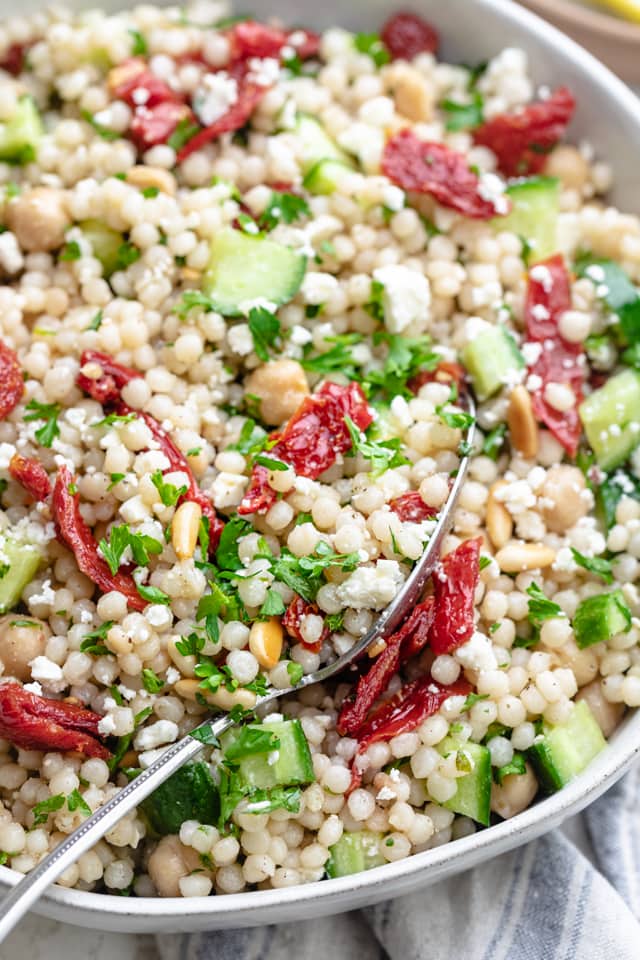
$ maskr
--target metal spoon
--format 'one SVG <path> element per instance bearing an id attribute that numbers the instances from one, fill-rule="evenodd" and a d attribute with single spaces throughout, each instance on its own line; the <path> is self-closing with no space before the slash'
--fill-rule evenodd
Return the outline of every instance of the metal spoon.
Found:
<path id="1" fill-rule="evenodd" d="M 90 849 L 124 817 L 182 766 L 203 750 L 203 742 L 192 735 L 197 731 L 209 726 L 211 736 L 217 737 L 236 723 L 225 714 L 205 720 L 189 734 L 166 749 L 158 759 L 89 817 L 16 885 L 3 901 L 0 911 L 0 944 L 19 920 L 54 881 L 84 853 Z M 450 528 L 460 491 L 464 481 L 470 457 L 466 455 L 462 458 L 446 504 L 440 513 L 435 529 L 422 555 L 401 590 L 367 634 L 346 653 L 331 663 L 304 677 L 295 686 L 271 691 L 257 700 L 257 708 L 278 698 L 332 678 L 355 662 L 372 644 L 391 635 L 417 603 L 438 561 L 443 541 Z M 475 415 L 474 399 L 467 393 L 466 405 L 470 413 Z M 466 440 L 471 446 L 475 431 L 475 422 L 468 428 Z"/>

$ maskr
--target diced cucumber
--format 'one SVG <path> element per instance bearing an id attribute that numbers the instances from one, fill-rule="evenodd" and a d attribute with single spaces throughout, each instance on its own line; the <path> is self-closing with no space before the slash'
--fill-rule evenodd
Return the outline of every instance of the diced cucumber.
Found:
<path id="1" fill-rule="evenodd" d="M 304 178 L 303 185 L 310 192 L 317 195 L 329 195 L 337 189 L 345 176 L 353 172 L 353 167 L 342 161 L 331 159 L 322 159 L 313 165 Z"/>
<path id="2" fill-rule="evenodd" d="M 526 244 L 528 249 L 527 262 L 532 263 L 542 260 L 557 251 L 557 228 L 559 208 L 559 182 L 556 178 L 540 176 L 530 178 L 516 183 L 507 188 L 506 195 L 512 200 L 512 209 L 508 216 L 494 219 L 493 224 L 497 232 L 508 231 L 518 234 Z"/>
<path id="3" fill-rule="evenodd" d="M 109 227 L 101 221 L 93 219 L 80 222 L 79 226 L 84 235 L 91 245 L 93 255 L 103 266 L 104 276 L 108 278 L 117 268 L 120 250 L 124 240 L 123 234 Z"/>
<path id="4" fill-rule="evenodd" d="M 524 367 L 524 360 L 511 334 L 502 325 L 483 330 L 462 349 L 462 359 L 471 377 L 477 397 L 482 401 L 493 395 L 511 380 L 512 373 Z"/>
<path id="5" fill-rule="evenodd" d="M 26 164 L 36 159 L 38 147 L 44 131 L 41 119 L 34 100 L 30 96 L 26 95 L 19 98 L 15 113 L 4 122 L 0 124 L 0 160 L 20 164 Z"/>
<path id="6" fill-rule="evenodd" d="M 454 751 L 458 751 L 458 764 L 463 763 L 469 767 L 469 773 L 456 779 L 457 789 L 453 797 L 442 805 L 448 809 L 468 817 L 486 826 L 489 825 L 490 815 L 491 783 L 491 759 L 488 747 L 469 741 L 462 743 L 448 736 L 438 747 L 439 752 L 444 756 Z"/>
<path id="7" fill-rule="evenodd" d="M 287 721 L 267 721 L 259 725 L 258 729 L 270 731 L 280 740 L 279 747 L 270 753 L 254 754 L 232 762 L 238 763 L 240 777 L 248 786 L 264 789 L 280 785 L 291 785 L 311 783 L 315 778 L 310 750 L 300 722 L 296 719 Z M 234 737 L 233 732 L 221 741 L 224 748 L 228 748 Z"/>
<path id="8" fill-rule="evenodd" d="M 243 305 L 256 301 L 264 300 L 277 306 L 285 303 L 293 298 L 301 286 L 306 267 L 306 256 L 264 237 L 255 237 L 230 228 L 225 228 L 216 234 L 211 243 L 211 254 L 203 285 L 204 292 L 210 297 L 216 310 L 225 316 L 238 316 L 243 314 Z"/>
<path id="9" fill-rule="evenodd" d="M 32 544 L 6 539 L 0 544 L 0 613 L 4 613 L 16 606 L 24 589 L 32 580 L 42 561 L 42 555 L 39 549 Z"/>
<path id="10" fill-rule="evenodd" d="M 353 168 L 353 162 L 346 152 L 341 149 L 328 135 L 323 127 L 314 117 L 301 112 L 296 119 L 295 131 L 302 145 L 302 169 L 306 175 L 320 160 L 334 160 Z"/>
<path id="11" fill-rule="evenodd" d="M 183 822 L 193 820 L 206 824 L 213 824 L 217 821 L 219 805 L 217 791 L 210 773 L 208 765 L 202 762 L 186 764 L 142 802 L 141 807 L 149 825 L 157 835 L 178 834 Z"/>
<path id="12" fill-rule="evenodd" d="M 331 856 L 326 865 L 326 871 L 329 878 L 343 877 L 361 872 L 383 864 L 386 862 L 380 851 L 381 846 L 384 842 L 383 835 L 367 831 L 352 833 L 344 832 L 339 840 L 330 849 Z"/>
<path id="13" fill-rule="evenodd" d="M 622 591 L 618 589 L 611 592 L 587 598 L 579 604 L 574 617 L 573 624 L 577 645 L 582 649 L 602 641 L 607 641 L 618 634 L 628 632 L 631 627 L 631 612 L 625 601 Z"/>
<path id="14" fill-rule="evenodd" d="M 588 440 L 594 452 L 599 466 L 608 471 L 624 462 L 640 442 L 640 373 L 631 368 L 609 379 L 600 389 L 596 390 L 580 405 L 579 412 Z"/>
<path id="15" fill-rule="evenodd" d="M 585 700 L 583 700 L 576 703 L 569 719 L 566 723 L 555 726 L 544 725 L 542 738 L 533 744 L 529 751 L 530 756 L 543 787 L 550 793 L 560 789 L 579 774 L 606 745 L 605 739 Z"/>

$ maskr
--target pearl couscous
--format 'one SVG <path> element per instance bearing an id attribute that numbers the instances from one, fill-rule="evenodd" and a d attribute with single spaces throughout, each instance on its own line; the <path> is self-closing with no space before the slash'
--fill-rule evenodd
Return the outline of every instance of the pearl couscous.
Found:
<path id="1" fill-rule="evenodd" d="M 54 9 L 0 23 L 0 733 L 0 861 L 25 874 L 83 820 L 213 709 L 232 710 L 244 722 L 166 784 L 59 878 L 65 887 L 143 896 L 188 897 L 294 885 L 374 867 L 456 839 L 524 810 L 540 792 L 558 789 L 589 764 L 628 708 L 640 705 L 640 422 L 640 294 L 640 223 L 605 204 L 611 173 L 590 144 L 561 142 L 575 106 L 570 90 L 535 89 L 522 50 L 508 48 L 477 69 L 440 62 L 436 29 L 413 15 L 397 14 L 376 34 L 294 29 L 232 17 L 224 2 L 195 0 L 184 8 L 143 5 L 115 15 Z M 404 626 L 354 674 L 255 709 L 262 692 L 289 686 L 351 648 L 398 593 L 428 541 L 462 456 L 470 452 L 469 473 L 432 587 Z M 469 452 L 463 392 L 471 386 L 478 400 L 476 437 Z"/>

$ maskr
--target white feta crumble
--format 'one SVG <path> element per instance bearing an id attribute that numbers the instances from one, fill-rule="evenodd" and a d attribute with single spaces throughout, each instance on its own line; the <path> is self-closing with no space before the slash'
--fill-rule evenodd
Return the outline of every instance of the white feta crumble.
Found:
<path id="1" fill-rule="evenodd" d="M 429 280 L 423 275 L 402 265 L 391 264 L 374 270 L 373 278 L 384 287 L 382 295 L 386 328 L 393 334 L 399 334 L 411 326 L 421 332 L 427 329 L 431 316 L 431 294 Z"/>
<path id="2" fill-rule="evenodd" d="M 167 685 L 171 686 L 178 682 L 181 678 L 181 673 L 176 668 L 171 666 L 167 669 L 166 674 L 166 681 Z"/>
<path id="3" fill-rule="evenodd" d="M 42 696 L 43 692 L 42 687 L 40 683 L 33 681 L 35 682 L 27 683 L 23 684 L 23 689 L 37 696 Z"/>
<path id="4" fill-rule="evenodd" d="M 232 352 L 241 356 L 247 356 L 253 351 L 254 345 L 253 338 L 249 326 L 246 324 L 240 323 L 228 329 L 227 334 L 227 341 Z"/>
<path id="5" fill-rule="evenodd" d="M 504 194 L 506 185 L 500 177 L 493 173 L 485 172 L 480 176 L 478 187 L 478 194 L 486 201 L 492 204 L 495 210 L 497 215 L 504 215 L 509 213 L 510 205 L 508 199 Z"/>
<path id="6" fill-rule="evenodd" d="M 404 576 L 397 561 L 389 560 L 380 560 L 373 566 L 369 567 L 365 566 L 360 567 L 346 580 L 337 588 L 337 597 L 339 602 L 345 606 L 357 609 L 372 609 L 379 610 L 385 607 L 393 600 L 404 581 Z"/>
<path id="7" fill-rule="evenodd" d="M 160 720 L 148 726 L 141 728 L 137 733 L 134 739 L 134 749 L 141 751 L 148 750 L 156 748 L 164 744 L 175 742 L 178 737 L 179 730 L 178 726 L 174 721 L 166 720 Z"/>
<path id="8" fill-rule="evenodd" d="M 144 751 L 138 754 L 138 763 L 142 769 L 146 769 L 162 756 L 162 754 L 166 751 L 167 747 L 164 747 Z"/>
<path id="9" fill-rule="evenodd" d="M 0 234 L 0 271 L 4 271 L 7 275 L 12 275 L 19 272 L 22 268 L 24 263 L 24 259 L 16 237 L 10 230 Z"/>
<path id="10" fill-rule="evenodd" d="M 391 413 L 393 417 L 402 428 L 407 428 L 412 425 L 414 421 L 410 411 L 409 405 L 404 397 L 397 395 L 392 399 L 390 407 Z"/>
<path id="11" fill-rule="evenodd" d="M 544 293 L 550 293 L 553 287 L 553 277 L 550 270 L 542 264 L 536 264 L 530 271 L 530 278 L 535 281 L 541 283 Z"/>
<path id="12" fill-rule="evenodd" d="M 214 123 L 223 116 L 238 101 L 238 85 L 236 80 L 225 71 L 221 71 L 217 73 L 208 73 L 202 79 L 193 96 L 193 107 L 195 112 L 203 125 L 208 126 Z"/>
<path id="13" fill-rule="evenodd" d="M 4 443 L 0 443 L 0 470 L 7 470 L 10 462 L 16 452 L 16 448 L 13 444 L 2 442 Z"/>
<path id="14" fill-rule="evenodd" d="M 313 336 L 309 330 L 299 324 L 295 324 L 291 329 L 289 338 L 291 343 L 295 344 L 297 346 L 304 346 L 313 340 Z"/>
<path id="15" fill-rule="evenodd" d="M 541 389 L 543 382 L 542 378 L 538 375 L 532 373 L 527 377 L 525 385 L 529 393 L 534 393 Z"/>
<path id="16" fill-rule="evenodd" d="M 404 208 L 405 202 L 405 194 L 402 189 L 392 184 L 383 187 L 382 196 L 383 205 L 393 212 L 398 212 Z"/>
<path id="17" fill-rule="evenodd" d="M 521 351 L 526 364 L 530 367 L 534 365 L 539 359 L 543 349 L 542 344 L 534 341 L 527 341 L 521 345 Z"/>
<path id="18" fill-rule="evenodd" d="M 552 569 L 559 572 L 573 573 L 578 569 L 574 559 L 570 547 L 562 547 L 557 551 L 555 559 L 552 565 Z"/>
<path id="19" fill-rule="evenodd" d="M 237 506 L 242 499 L 246 487 L 250 479 L 244 476 L 223 471 L 218 474 L 211 486 L 211 493 L 215 506 L 220 509 L 223 509 Z"/>
<path id="20" fill-rule="evenodd" d="M 497 660 L 492 648 L 490 639 L 479 631 L 475 631 L 469 641 L 456 649 L 454 655 L 456 659 L 463 667 L 478 671 L 487 670 L 494 670 L 497 666 Z"/>
<path id="21" fill-rule="evenodd" d="M 241 301 L 238 306 L 240 313 L 245 316 L 248 316 L 252 309 L 264 309 L 272 313 L 276 311 L 277 306 L 274 302 L 270 301 L 263 297 L 259 297 L 251 300 Z"/>
<path id="22" fill-rule="evenodd" d="M 536 497 L 531 488 L 530 484 L 525 480 L 516 480 L 507 483 L 498 490 L 495 491 L 495 498 L 503 503 L 512 516 L 516 516 L 535 506 L 536 502 Z"/>
<path id="23" fill-rule="evenodd" d="M 146 608 L 145 617 L 151 626 L 158 628 L 168 627 L 172 621 L 172 616 L 171 612 L 167 606 L 163 604 L 151 604 Z"/>
<path id="24" fill-rule="evenodd" d="M 379 791 L 376 796 L 376 800 L 382 801 L 387 800 L 392 800 L 396 799 L 396 793 L 391 788 L 387 786 L 383 786 Z"/>
<path id="25" fill-rule="evenodd" d="M 272 58 L 251 58 L 248 63 L 249 71 L 247 78 L 249 81 L 259 85 L 268 86 L 272 86 L 277 83 L 280 75 L 280 64 L 279 60 Z"/>
<path id="26" fill-rule="evenodd" d="M 311 272 L 307 273 L 303 281 L 301 291 L 304 297 L 305 303 L 312 305 L 320 305 L 324 303 L 340 288 L 337 280 L 332 274 L 321 272 Z"/>
<path id="27" fill-rule="evenodd" d="M 40 593 L 32 594 L 29 598 L 28 605 L 35 604 L 52 605 L 55 600 L 55 593 L 51 586 L 51 581 L 48 579 L 41 584 Z"/>

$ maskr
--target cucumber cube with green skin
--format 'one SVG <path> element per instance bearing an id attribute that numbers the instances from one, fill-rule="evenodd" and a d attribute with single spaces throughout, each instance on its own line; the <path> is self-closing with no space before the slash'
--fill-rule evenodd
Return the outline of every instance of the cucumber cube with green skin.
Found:
<path id="1" fill-rule="evenodd" d="M 491 778 L 491 756 L 487 747 L 470 741 L 464 742 L 457 741 L 449 736 L 438 747 L 438 751 L 444 756 L 454 751 L 458 753 L 458 765 L 463 764 L 465 769 L 469 767 L 469 772 L 456 779 L 456 794 L 441 805 L 454 812 L 466 816 L 488 827 L 490 820 Z"/>
<path id="2" fill-rule="evenodd" d="M 543 788 L 548 792 L 555 792 L 563 787 L 577 776 L 606 745 L 606 741 L 586 701 L 582 700 L 576 703 L 568 721 L 556 726 L 544 725 L 542 737 L 529 749 L 529 755 Z"/>
<path id="3" fill-rule="evenodd" d="M 340 185 L 345 176 L 353 172 L 353 167 L 340 160 L 326 159 L 321 159 L 311 168 L 304 178 L 303 185 L 310 193 L 318 195 L 328 195 L 333 193 Z"/>
<path id="4" fill-rule="evenodd" d="M 7 538 L 0 546 L 0 613 L 5 613 L 17 605 L 24 589 L 33 579 L 42 561 L 42 554 L 36 546 L 28 543 L 21 543 Z"/>
<path id="5" fill-rule="evenodd" d="M 205 824 L 213 824 L 217 821 L 219 810 L 218 795 L 207 763 L 198 762 L 185 765 L 175 773 L 142 802 L 141 806 L 147 822 L 154 833 L 159 835 L 178 834 L 183 823 L 190 820 Z"/>
<path id="6" fill-rule="evenodd" d="M 382 834 L 364 831 L 354 833 L 344 832 L 339 840 L 330 849 L 331 855 L 326 866 L 326 871 L 329 878 L 343 877 L 361 872 L 383 864 L 386 862 L 380 851 L 382 845 L 385 841 Z"/>
<path id="7" fill-rule="evenodd" d="M 276 786 L 283 786 L 312 783 L 315 778 L 310 750 L 300 722 L 295 720 L 266 722 L 257 725 L 257 729 L 269 731 L 279 739 L 279 747 L 268 753 L 254 754 L 232 761 L 238 765 L 240 777 L 245 784 L 253 788 L 267 789 Z M 228 749 L 235 738 L 233 732 L 222 739 L 223 749 Z"/>
<path id="8" fill-rule="evenodd" d="M 524 359 L 510 333 L 502 326 L 484 328 L 471 342 L 464 347 L 461 354 L 462 360 L 471 377 L 477 398 L 482 401 L 496 393 L 506 384 L 512 382 L 513 374 L 524 367 Z"/>
<path id="9" fill-rule="evenodd" d="M 34 100 L 30 96 L 26 95 L 19 98 L 16 109 L 13 115 L 0 124 L 0 160 L 18 164 L 24 164 L 34 161 L 37 157 L 38 148 L 44 132 L 42 121 Z"/>
<path id="10" fill-rule="evenodd" d="M 80 222 L 79 226 L 82 232 L 91 245 L 93 256 L 102 264 L 104 276 L 108 278 L 117 268 L 121 246 L 124 242 L 123 234 L 109 227 L 101 221 L 93 219 Z"/>
<path id="11" fill-rule="evenodd" d="M 507 216 L 494 219 L 492 223 L 497 232 L 509 231 L 519 235 L 526 245 L 528 253 L 526 260 L 532 263 L 545 259 L 558 250 L 557 233 L 560 187 L 558 178 L 537 176 L 512 184 L 505 192 L 512 202 L 512 210 Z"/>
<path id="12" fill-rule="evenodd" d="M 203 284 L 203 291 L 211 298 L 213 308 L 225 316 L 240 316 L 246 313 L 249 305 L 262 302 L 277 306 L 289 302 L 299 290 L 306 271 L 306 256 L 262 236 L 253 236 L 231 228 L 225 228 L 216 233 L 211 243 L 211 253 Z"/>
<path id="13" fill-rule="evenodd" d="M 608 471 L 624 462 L 640 443 L 640 373 L 632 369 L 628 369 L 612 377 L 600 388 L 587 397 L 579 408 L 579 414 L 588 440 L 592 448 L 599 466 L 604 470 Z"/>
<path id="14" fill-rule="evenodd" d="M 327 133 L 322 125 L 311 115 L 301 113 L 296 116 L 295 131 L 302 146 L 301 157 L 302 173 L 307 174 L 320 160 L 327 160 L 338 161 L 353 169 L 354 163 L 347 153 L 339 147 Z"/>
<path id="15" fill-rule="evenodd" d="M 619 634 L 628 632 L 632 627 L 631 612 L 625 601 L 622 591 L 618 589 L 611 592 L 587 598 L 579 604 L 574 617 L 573 624 L 577 645 L 582 649 L 600 642 L 607 641 Z"/>

